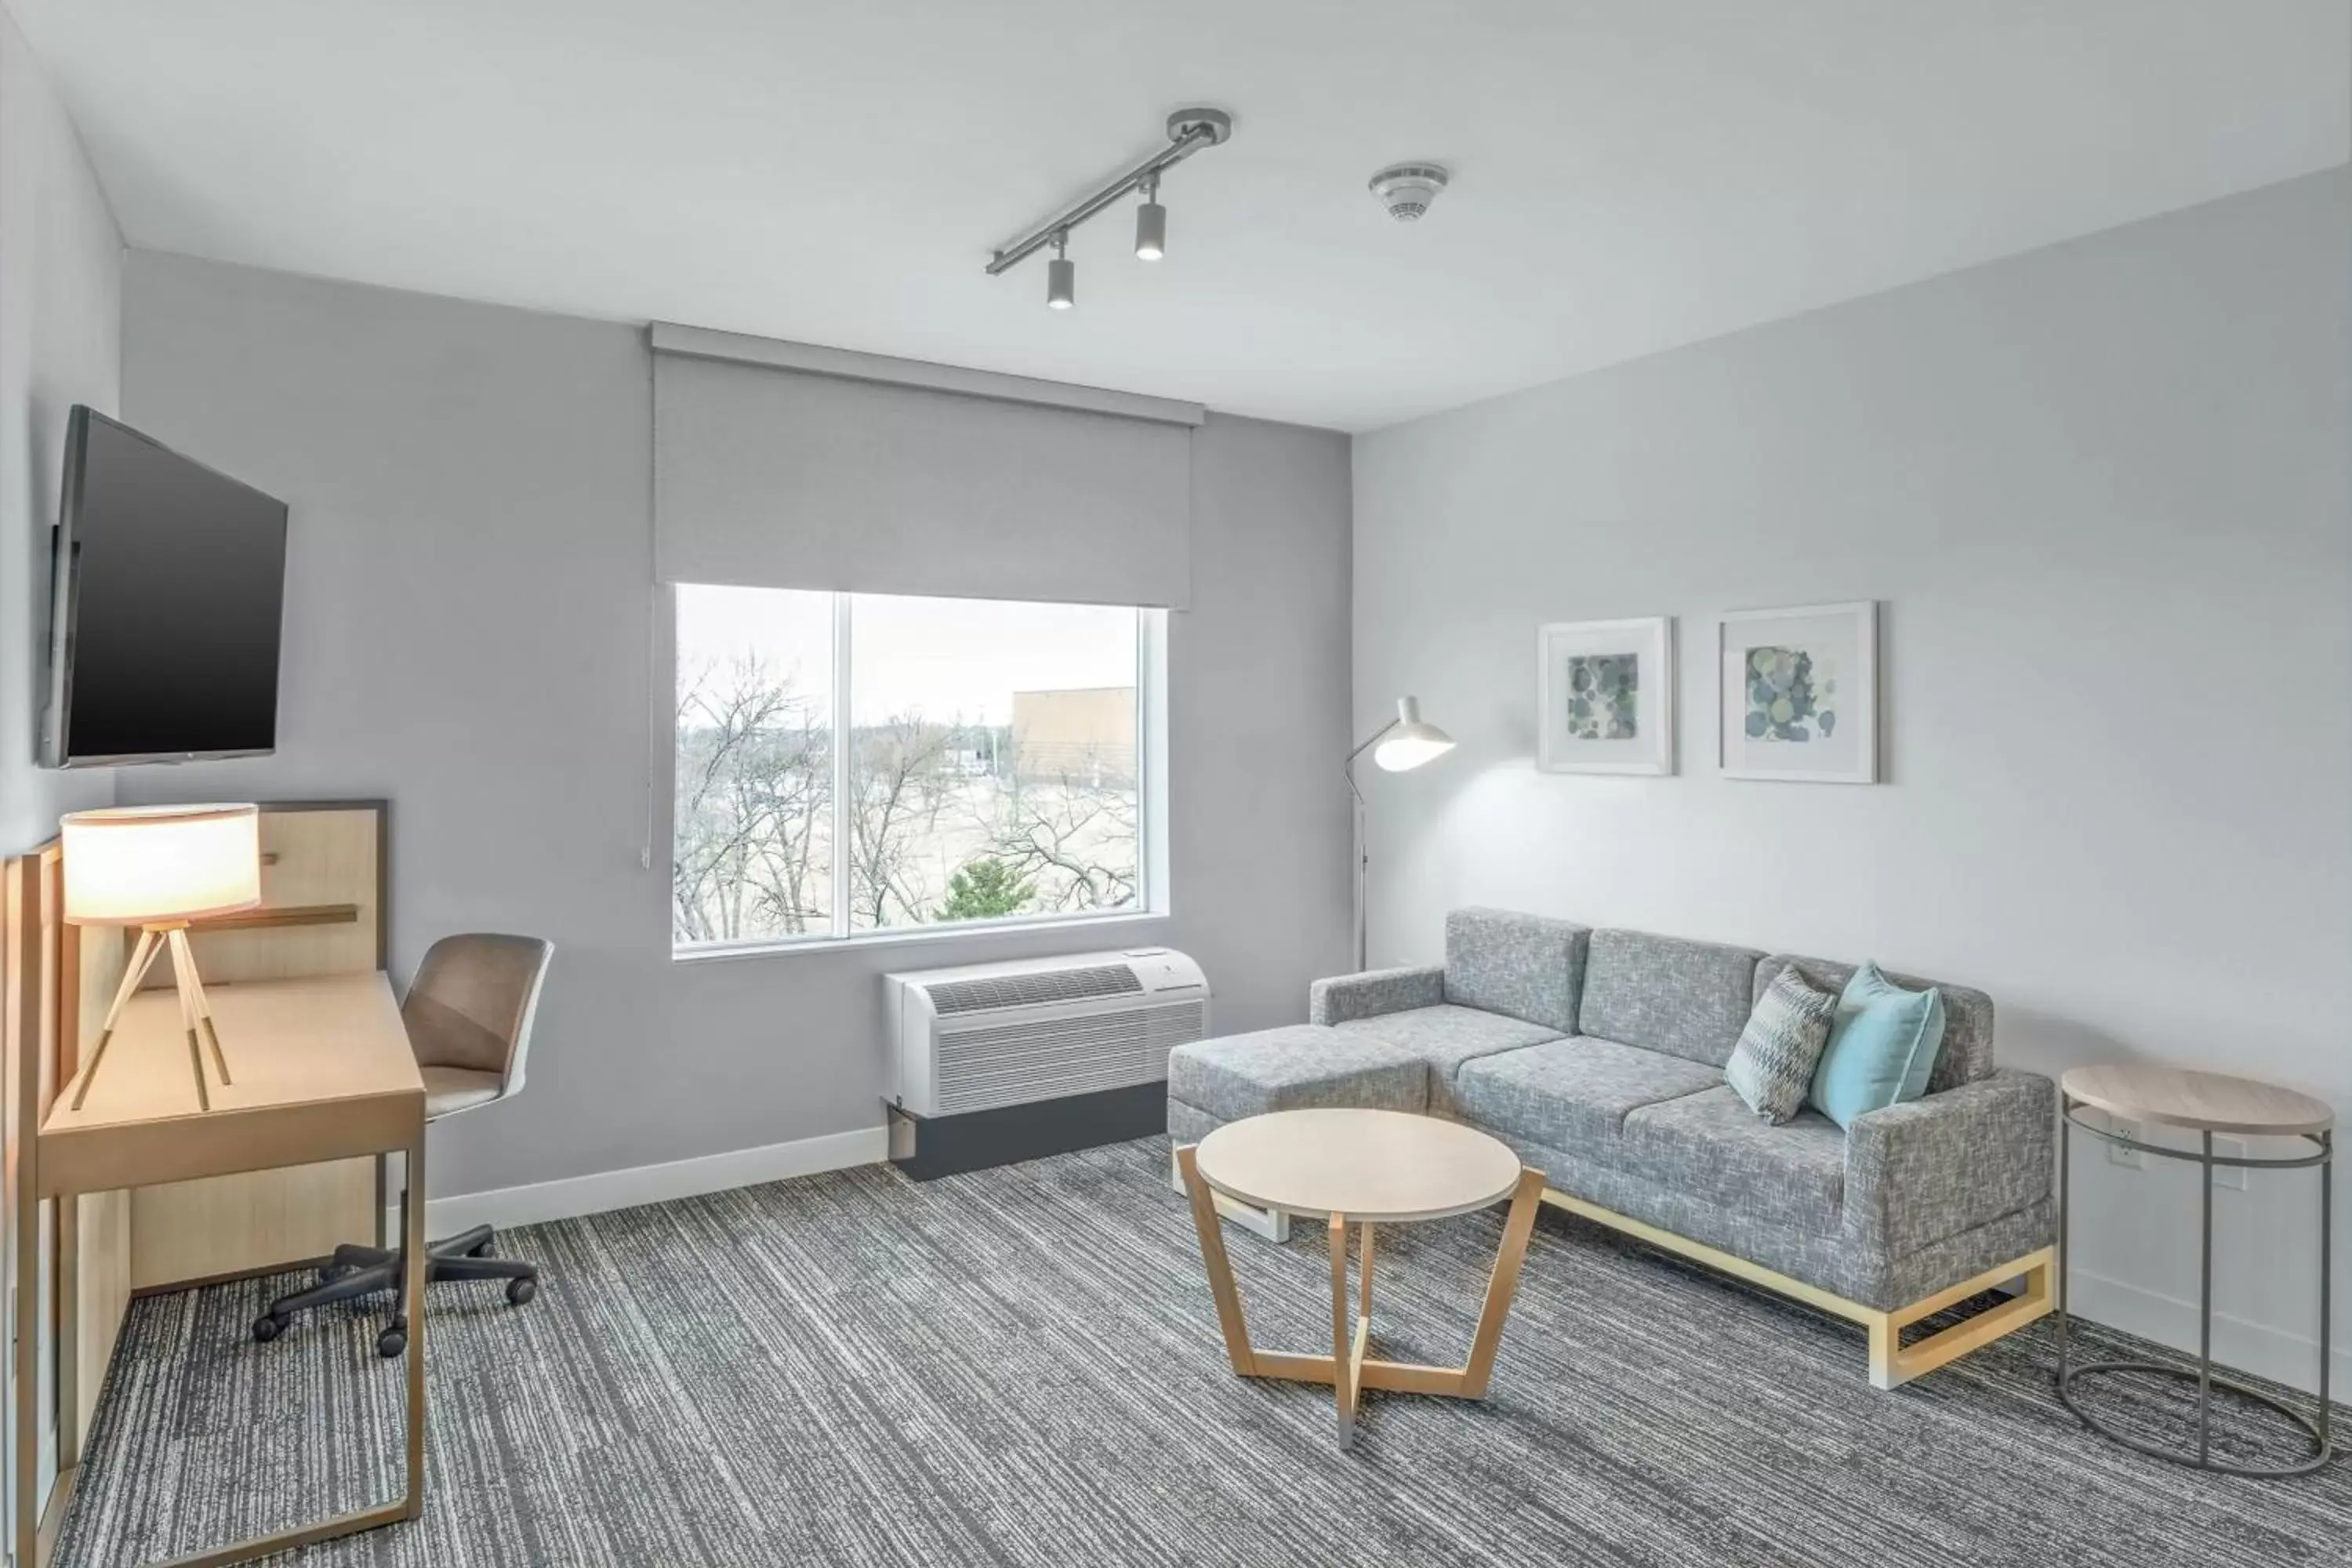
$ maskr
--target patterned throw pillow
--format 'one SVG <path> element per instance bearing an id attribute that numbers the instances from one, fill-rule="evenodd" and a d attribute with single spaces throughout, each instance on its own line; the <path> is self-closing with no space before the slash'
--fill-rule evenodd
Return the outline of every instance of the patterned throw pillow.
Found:
<path id="1" fill-rule="evenodd" d="M 1791 1121 L 1804 1104 L 1836 1014 L 1837 997 L 1809 986 L 1793 966 L 1781 970 L 1757 1003 L 1726 1068 L 1727 1082 L 1752 1111 L 1776 1126 Z"/>

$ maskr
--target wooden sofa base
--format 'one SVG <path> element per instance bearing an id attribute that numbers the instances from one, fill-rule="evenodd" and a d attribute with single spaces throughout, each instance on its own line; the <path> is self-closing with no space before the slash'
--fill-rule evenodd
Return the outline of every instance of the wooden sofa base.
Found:
<path id="1" fill-rule="evenodd" d="M 1653 1226 L 1549 1187 L 1543 1199 L 1556 1206 L 1743 1280 L 1864 1326 L 1868 1332 L 1869 1377 L 1873 1387 L 1887 1391 L 1984 1346 L 2051 1313 L 2055 1247 L 2044 1247 L 1908 1305 L 1885 1311 L 1859 1303 L 1723 1251 Z M 2008 1300 L 1906 1346 L 1902 1341 L 1903 1330 L 1969 1297 L 2021 1278 L 2024 1289 Z"/>

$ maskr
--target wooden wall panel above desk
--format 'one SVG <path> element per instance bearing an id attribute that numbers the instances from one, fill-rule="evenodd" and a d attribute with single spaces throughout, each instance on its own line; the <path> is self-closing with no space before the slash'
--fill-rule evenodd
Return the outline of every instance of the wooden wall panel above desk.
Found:
<path id="1" fill-rule="evenodd" d="M 263 804 L 260 814 L 262 910 L 351 910 L 307 924 L 193 930 L 191 940 L 207 985 L 318 974 L 363 973 L 386 968 L 388 820 L 383 802 Z M 133 1290 L 148 1290 L 187 1280 L 245 1273 L 328 1255 L 338 1243 L 375 1240 L 381 1215 L 376 1162 L 360 1160 L 149 1186 L 131 1194 L 129 1283 Z M 171 985 L 169 963 L 158 963 L 147 989 Z"/>

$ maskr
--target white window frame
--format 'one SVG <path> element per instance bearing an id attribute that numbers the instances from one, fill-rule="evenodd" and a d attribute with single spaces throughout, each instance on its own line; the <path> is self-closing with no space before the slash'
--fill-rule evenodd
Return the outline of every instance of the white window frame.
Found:
<path id="1" fill-rule="evenodd" d="M 1162 921 L 1170 917 L 1168 720 L 1168 611 L 1137 606 L 1138 849 L 1136 901 L 1113 910 L 1033 915 L 856 930 L 851 929 L 851 836 L 845 829 L 845 807 L 852 787 L 852 748 L 842 742 L 851 727 L 853 592 L 818 590 L 831 593 L 833 674 L 830 690 L 834 721 L 831 928 L 827 932 L 679 945 L 672 932 L 671 959 L 679 963 L 926 943 Z M 669 751 L 666 770 L 670 805 L 664 867 L 675 873 L 676 810 L 677 595 L 675 584 L 664 596 L 667 622 L 667 731 Z"/>

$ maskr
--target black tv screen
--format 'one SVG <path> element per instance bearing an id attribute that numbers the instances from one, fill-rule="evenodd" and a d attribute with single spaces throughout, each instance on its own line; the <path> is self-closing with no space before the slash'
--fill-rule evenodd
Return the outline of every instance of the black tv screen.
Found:
<path id="1" fill-rule="evenodd" d="M 257 754 L 275 750 L 287 513 L 285 503 L 182 456 L 110 418 L 77 405 L 70 415 L 54 566 L 50 693 L 43 760 L 55 767 Z"/>

